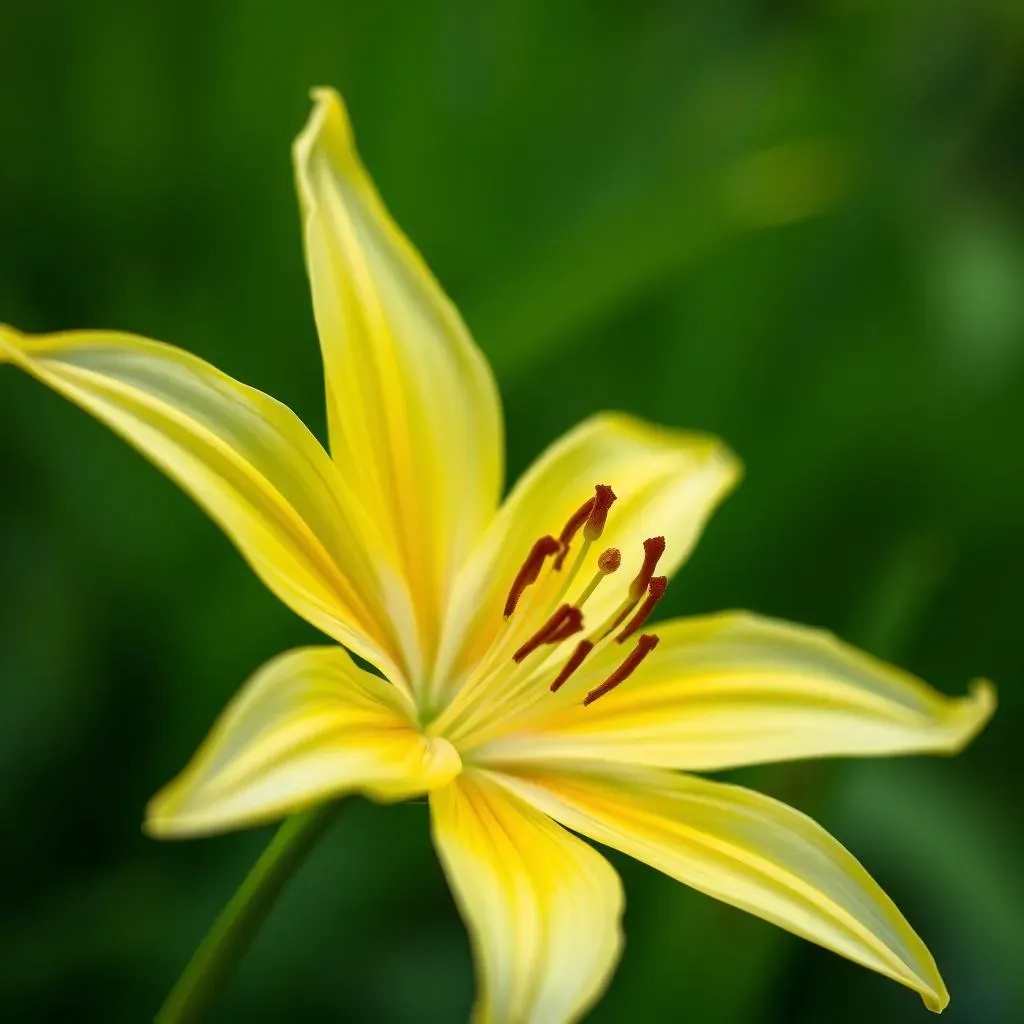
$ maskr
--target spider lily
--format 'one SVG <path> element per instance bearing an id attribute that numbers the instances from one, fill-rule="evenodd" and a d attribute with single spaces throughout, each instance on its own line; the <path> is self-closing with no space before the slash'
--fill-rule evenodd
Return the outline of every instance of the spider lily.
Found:
<path id="1" fill-rule="evenodd" d="M 452 304 L 386 211 L 356 153 L 344 106 L 335 92 L 318 89 L 311 118 L 293 147 L 307 261 L 325 371 L 330 455 L 288 408 L 178 348 L 121 333 L 81 332 L 31 336 L 0 327 L 0 355 L 102 420 L 183 487 L 225 531 L 260 578 L 285 604 L 336 642 L 285 653 L 254 674 L 227 708 L 189 765 L 149 804 L 145 827 L 156 838 L 198 836 L 270 821 L 356 791 L 385 802 L 428 794 L 434 842 L 471 937 L 479 974 L 476 1019 L 511 1024 L 577 1020 L 599 997 L 620 955 L 623 899 L 619 878 L 606 859 L 578 835 L 630 854 L 696 889 L 762 917 L 914 989 L 937 1012 L 949 999 L 930 953 L 899 911 L 855 859 L 812 820 L 772 798 L 691 774 L 788 759 L 958 751 L 979 731 L 994 709 L 994 690 L 984 681 L 956 700 L 820 631 L 736 611 L 653 624 L 649 616 L 716 505 L 739 479 L 738 460 L 713 437 L 656 427 L 622 414 L 601 414 L 577 426 L 543 453 L 503 500 L 503 423 L 494 378 Z M 377 668 L 379 676 L 356 665 L 348 650 Z"/>

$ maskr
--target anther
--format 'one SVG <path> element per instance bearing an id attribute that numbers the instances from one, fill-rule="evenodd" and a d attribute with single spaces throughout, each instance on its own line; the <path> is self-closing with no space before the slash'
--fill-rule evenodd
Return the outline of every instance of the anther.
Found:
<path id="1" fill-rule="evenodd" d="M 561 569 L 570 547 L 573 539 L 589 518 L 594 507 L 596 498 L 591 497 L 571 516 L 563 528 L 559 536 L 560 549 L 553 566 L 556 571 Z"/>
<path id="2" fill-rule="evenodd" d="M 667 577 L 653 577 L 649 584 L 647 596 L 637 611 L 616 638 L 618 643 L 622 643 L 642 626 L 651 614 L 658 603 L 664 596 L 667 586 Z"/>
<path id="3" fill-rule="evenodd" d="M 597 540 L 603 532 L 609 510 L 616 497 L 611 487 L 606 485 L 598 484 L 595 488 L 595 499 L 584 528 L 584 535 L 587 540 L 592 541 Z"/>
<path id="4" fill-rule="evenodd" d="M 629 596 L 633 601 L 637 601 L 647 590 L 657 564 L 665 549 L 666 543 L 664 535 L 643 540 L 644 554 L 644 562 L 637 576 L 630 585 Z"/>
<path id="5" fill-rule="evenodd" d="M 564 603 L 557 610 L 534 635 L 529 638 L 512 656 L 517 665 L 542 645 L 552 643 L 558 643 L 582 629 L 583 619 L 581 609 Z"/>
<path id="6" fill-rule="evenodd" d="M 556 644 L 583 630 L 583 615 L 579 607 L 569 606 L 559 626 L 551 631 L 544 641 L 547 644 Z"/>
<path id="7" fill-rule="evenodd" d="M 631 675 L 648 655 L 659 644 L 659 638 L 652 634 L 642 634 L 639 638 L 636 646 L 623 661 L 603 683 L 587 693 L 583 701 L 584 706 L 589 705 L 615 688 Z"/>
<path id="8" fill-rule="evenodd" d="M 545 536 L 536 541 L 514 580 L 509 592 L 504 608 L 503 615 L 506 620 L 513 614 L 524 591 L 537 580 L 545 559 L 559 551 L 559 543 L 553 536 Z"/>
<path id="9" fill-rule="evenodd" d="M 599 635 L 603 638 L 620 627 L 634 609 L 640 599 L 648 589 L 655 568 L 665 549 L 665 537 L 659 536 L 643 540 L 644 560 L 640 570 L 628 589 L 627 596 L 619 607 L 602 628 Z M 635 631 L 644 619 L 640 619 L 629 632 Z"/>
<path id="10" fill-rule="evenodd" d="M 557 692 L 564 684 L 577 670 L 594 647 L 594 643 L 588 640 L 584 640 L 579 643 L 571 656 L 550 685 L 550 692 Z"/>

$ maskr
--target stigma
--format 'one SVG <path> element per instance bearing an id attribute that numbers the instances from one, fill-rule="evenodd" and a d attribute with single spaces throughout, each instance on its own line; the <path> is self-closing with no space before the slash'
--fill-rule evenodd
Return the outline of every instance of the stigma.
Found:
<path id="1" fill-rule="evenodd" d="M 513 628 L 517 639 L 523 638 L 510 658 L 517 669 L 534 659 L 546 669 L 549 657 L 563 659 L 560 667 L 555 668 L 548 688 L 553 694 L 564 688 L 595 651 L 624 644 L 639 632 L 665 594 L 668 577 L 653 575 L 667 545 L 663 535 L 643 540 L 643 557 L 639 568 L 613 612 L 593 625 L 587 622 L 585 606 L 599 586 L 617 573 L 623 562 L 623 553 L 618 547 L 607 547 L 595 556 L 590 553 L 603 534 L 617 498 L 611 486 L 598 483 L 592 495 L 571 514 L 558 534 L 545 535 L 534 543 L 512 583 L 503 610 L 506 628 Z M 602 682 L 585 692 L 581 705 L 588 706 L 622 684 L 655 649 L 660 639 L 652 633 L 642 633 L 616 668 Z M 593 573 L 572 602 L 564 600 L 575 582 L 586 574 L 588 562 Z"/>

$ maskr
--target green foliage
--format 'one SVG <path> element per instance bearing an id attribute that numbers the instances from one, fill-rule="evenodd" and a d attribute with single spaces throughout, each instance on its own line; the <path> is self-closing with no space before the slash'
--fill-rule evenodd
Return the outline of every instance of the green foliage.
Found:
<path id="1" fill-rule="evenodd" d="M 309 85 L 336 84 L 348 98 L 364 155 L 389 205 L 458 303 L 502 380 L 513 473 L 576 418 L 606 406 L 723 435 L 747 463 L 747 479 L 716 519 L 665 603 L 673 613 L 740 606 L 830 627 L 955 692 L 981 674 L 999 684 L 1002 709 L 971 751 L 952 762 L 788 766 L 744 775 L 822 819 L 873 871 L 933 947 L 952 993 L 951 1023 L 1019 1020 L 1023 951 L 1019 731 L 1024 693 L 1018 638 L 1024 609 L 1024 163 L 1024 16 L 1017 0 L 670 3 L 238 3 L 12 0 L 0 7 L 0 318 L 30 330 L 103 325 L 173 341 L 288 402 L 322 435 L 319 363 L 301 257 L 288 147 L 306 117 Z M 269 835 L 261 832 L 183 844 L 156 844 L 139 831 L 144 801 L 184 763 L 231 692 L 268 656 L 316 637 L 261 588 L 228 543 L 191 503 L 104 429 L 11 370 L 0 370 L 0 805 L 6 825 L 0 861 L 0 1017 L 9 1020 L 147 1020 Z M 473 988 L 466 939 L 430 848 L 423 805 L 382 808 L 356 802 L 283 898 L 214 1019 L 402 1022 L 463 1020 Z M 637 866 L 622 863 L 629 893 L 627 956 L 593 1021 L 924 1021 L 915 995 Z"/>

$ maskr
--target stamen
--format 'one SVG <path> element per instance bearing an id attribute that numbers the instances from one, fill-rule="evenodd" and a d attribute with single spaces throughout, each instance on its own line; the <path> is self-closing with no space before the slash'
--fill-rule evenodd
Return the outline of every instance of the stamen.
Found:
<path id="1" fill-rule="evenodd" d="M 659 638 L 652 634 L 642 634 L 639 638 L 636 646 L 624 660 L 602 684 L 587 693 L 583 701 L 584 706 L 589 705 L 615 688 L 631 675 L 640 664 L 659 643 Z"/>
<path id="2" fill-rule="evenodd" d="M 604 528 L 609 510 L 616 497 L 611 487 L 607 485 L 598 484 L 595 488 L 595 499 L 594 504 L 589 514 L 584 530 L 584 535 L 591 543 L 600 537 Z"/>
<path id="3" fill-rule="evenodd" d="M 599 639 L 603 639 L 614 631 L 626 620 L 649 585 L 650 575 L 665 548 L 665 537 L 654 537 L 643 541 L 645 557 L 640 571 L 630 586 L 627 595 L 618 607 L 605 621 L 594 635 Z M 644 589 L 637 589 L 642 582 Z M 639 628 L 639 624 L 632 629 Z"/>
<path id="4" fill-rule="evenodd" d="M 545 640 L 546 644 L 557 644 L 579 632 L 583 629 L 583 613 L 577 606 L 570 606 L 559 627 L 551 632 Z"/>
<path id="5" fill-rule="evenodd" d="M 619 606 L 603 624 L 596 634 L 599 639 L 603 639 L 616 629 L 626 618 L 636 605 L 636 601 L 627 596 Z"/>
<path id="6" fill-rule="evenodd" d="M 598 557 L 598 570 L 576 602 L 577 607 L 582 608 L 593 593 L 603 578 L 616 572 L 621 562 L 621 552 L 616 548 L 608 548 Z"/>
<path id="7" fill-rule="evenodd" d="M 665 549 L 666 543 L 664 535 L 643 540 L 644 554 L 644 562 L 637 576 L 630 585 L 629 596 L 633 601 L 637 601 L 647 590 L 657 564 Z"/>
<path id="8" fill-rule="evenodd" d="M 622 643 L 640 628 L 651 614 L 658 603 L 664 596 L 667 586 L 668 578 L 663 576 L 651 578 L 647 595 L 637 612 L 615 639 L 618 643 Z"/>
<path id="9" fill-rule="evenodd" d="M 572 539 L 584 523 L 584 539 L 553 603 L 557 604 L 563 600 L 588 556 L 592 544 L 600 535 L 603 530 L 609 510 L 616 497 L 610 486 L 599 484 L 595 486 L 595 495 L 584 504 L 570 519 L 560 536 L 562 547 L 554 564 L 556 569 L 560 569 L 569 550 Z M 584 521 L 583 514 L 585 510 L 587 514 Z"/>
<path id="10" fill-rule="evenodd" d="M 551 535 L 543 537 L 536 541 L 514 580 L 509 592 L 504 608 L 503 615 L 506 620 L 513 614 L 524 591 L 537 580 L 544 562 L 547 557 L 559 551 L 559 542 Z"/>
<path id="11" fill-rule="evenodd" d="M 554 564 L 554 569 L 557 571 L 561 569 L 570 547 L 573 539 L 589 518 L 596 501 L 596 497 L 591 497 L 571 516 L 562 530 L 558 539 L 561 546 Z"/>
<path id="12" fill-rule="evenodd" d="M 589 640 L 584 640 L 579 643 L 571 656 L 550 686 L 550 691 L 553 693 L 558 691 L 580 666 L 594 647 L 594 643 Z"/>
<path id="13" fill-rule="evenodd" d="M 564 603 L 544 624 L 541 628 L 518 649 L 513 656 L 513 660 L 518 664 L 542 645 L 550 643 L 557 643 L 582 629 L 583 619 L 581 609 Z"/>

